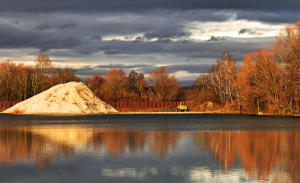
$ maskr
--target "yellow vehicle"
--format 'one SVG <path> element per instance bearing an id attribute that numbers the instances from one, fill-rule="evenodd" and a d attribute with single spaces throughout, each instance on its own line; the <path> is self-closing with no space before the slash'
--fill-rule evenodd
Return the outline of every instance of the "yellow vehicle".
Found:
<path id="1" fill-rule="evenodd" d="M 185 104 L 184 106 L 184 102 L 180 102 L 180 103 L 177 107 L 177 111 L 180 112 L 184 112 L 188 111 L 188 108 Z"/>

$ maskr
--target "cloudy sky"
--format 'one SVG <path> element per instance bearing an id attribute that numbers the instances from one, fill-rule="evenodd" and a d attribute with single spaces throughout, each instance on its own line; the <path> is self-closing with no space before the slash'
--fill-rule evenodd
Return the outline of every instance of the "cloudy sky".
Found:
<path id="1" fill-rule="evenodd" d="M 96 73 L 104 74 L 107 70 L 113 66 L 123 69 L 127 72 L 133 69 L 146 74 L 160 66 L 166 66 L 169 71 L 176 74 L 182 85 L 192 84 L 193 80 L 198 77 L 200 73 L 206 73 L 210 67 L 220 56 L 223 50 L 229 50 L 237 61 L 241 61 L 245 53 L 261 48 L 267 47 L 274 41 L 274 37 L 286 25 L 300 19 L 300 0 L 163 0 L 46 0 L 11 0 L 1 2 L 0 11 L 0 61 L 9 58 L 17 62 L 24 62 L 31 65 L 37 54 L 41 52 L 49 54 L 53 62 L 58 66 L 66 66 L 74 68 L 81 78 Z"/>

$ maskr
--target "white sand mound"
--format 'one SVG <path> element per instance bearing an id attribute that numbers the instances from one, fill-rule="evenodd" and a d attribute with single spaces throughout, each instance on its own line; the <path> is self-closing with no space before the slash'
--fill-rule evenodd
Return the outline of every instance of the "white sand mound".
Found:
<path id="1" fill-rule="evenodd" d="M 19 103 L 12 107 L 4 111 L 4 113 L 9 113 L 32 114 L 85 114 L 108 113 L 113 113 L 118 111 L 98 98 L 93 93 L 86 85 L 81 82 L 69 82 L 69 83 L 57 85 L 47 90 L 24 101 Z"/>

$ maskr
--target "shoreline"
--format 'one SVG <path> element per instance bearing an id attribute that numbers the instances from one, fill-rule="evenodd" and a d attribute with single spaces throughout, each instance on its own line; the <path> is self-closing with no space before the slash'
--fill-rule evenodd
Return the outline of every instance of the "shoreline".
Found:
<path id="1" fill-rule="evenodd" d="M 178 112 L 156 112 L 136 111 L 132 111 L 130 112 L 124 112 L 104 113 L 79 113 L 81 114 L 73 113 L 10 113 L 0 112 L 0 114 L 12 116 L 55 116 L 59 117 L 68 116 L 75 116 L 73 117 L 80 116 L 97 116 L 116 115 L 148 115 L 146 114 L 153 115 L 195 115 L 199 114 L 222 115 L 229 115 L 248 116 L 272 116 L 277 117 L 275 116 L 282 117 L 300 117 L 300 114 L 292 115 L 281 115 L 261 114 L 257 114 L 237 113 L 228 113 L 217 111 L 198 111 Z"/>

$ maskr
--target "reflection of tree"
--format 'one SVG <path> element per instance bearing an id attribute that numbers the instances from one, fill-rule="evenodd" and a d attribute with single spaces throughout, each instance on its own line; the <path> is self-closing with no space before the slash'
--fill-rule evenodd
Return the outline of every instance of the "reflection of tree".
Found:
<path id="1" fill-rule="evenodd" d="M 4 162 L 9 163 L 16 161 L 23 161 L 27 159 L 35 159 L 40 170 L 46 169 L 49 165 L 53 156 L 61 153 L 67 156 L 73 150 L 69 147 L 64 145 L 54 144 L 45 138 L 34 134 L 28 130 L 20 128 L 14 128 L 9 127 L 5 128 L 0 128 L 0 162 Z"/>
<path id="2" fill-rule="evenodd" d="M 152 153 L 160 155 L 161 157 L 165 157 L 170 151 L 175 149 L 177 144 L 178 138 L 178 132 L 164 132 L 160 131 L 154 132 L 137 132 L 123 131 L 119 129 L 106 129 L 105 131 L 99 132 L 94 133 L 89 142 L 95 148 L 93 149 L 98 149 L 102 143 L 104 144 L 106 151 L 110 153 L 113 156 L 120 155 L 124 153 L 127 149 L 131 152 L 135 152 L 144 150 L 144 148 L 147 144 L 149 148 Z"/>
<path id="3" fill-rule="evenodd" d="M 256 176 L 260 179 L 267 180 L 273 168 L 283 168 L 285 171 L 290 172 L 291 176 L 295 182 L 300 181 L 299 173 L 300 171 L 300 132 L 253 132 L 212 132 L 196 133 L 194 137 L 196 145 L 202 149 L 206 147 L 218 160 L 224 164 L 224 169 L 228 169 L 234 162 L 236 157 L 240 157 L 244 169 L 252 176 Z"/>
<path id="4" fill-rule="evenodd" d="M 195 141 L 196 145 L 201 146 L 202 148 L 207 146 L 210 151 L 213 155 L 215 157 L 219 160 L 219 162 L 224 164 L 224 169 L 227 170 L 234 162 L 235 156 L 236 138 L 232 137 L 233 134 L 229 134 L 232 132 L 225 132 L 221 134 L 217 132 L 211 132 L 207 133 L 196 133 L 195 136 Z"/>
<path id="5" fill-rule="evenodd" d="M 176 148 L 177 142 L 179 137 L 178 132 L 145 132 L 127 131 L 120 129 L 105 128 L 93 129 L 82 128 L 73 126 L 65 126 L 61 127 L 53 126 L 33 126 L 29 127 L 0 127 L 0 162 L 4 162 L 9 163 L 18 161 L 35 160 L 40 170 L 44 170 L 48 168 L 53 158 L 60 155 L 68 156 L 74 153 L 75 150 L 85 150 L 91 146 L 97 152 L 100 148 L 104 148 L 112 156 L 122 155 L 125 151 L 133 152 L 144 151 L 146 146 L 153 153 L 164 157 L 169 153 Z"/>
<path id="6" fill-rule="evenodd" d="M 149 136 L 150 138 L 149 147 L 150 145 L 150 150 L 152 153 L 160 155 L 161 157 L 165 157 L 169 152 L 170 150 L 174 150 L 176 147 L 178 140 L 179 137 L 178 132 L 167 132 L 159 131 L 157 132 L 150 132 Z"/>
<path id="7" fill-rule="evenodd" d="M 134 152 L 143 150 L 145 145 L 145 132 L 132 132 L 124 131 L 116 129 L 106 129 L 105 131 L 99 132 L 95 132 L 89 140 L 89 142 L 94 148 L 95 149 L 99 149 L 101 144 L 105 144 L 105 148 L 107 152 L 114 156 L 123 154 L 127 147 L 130 152 Z"/>

